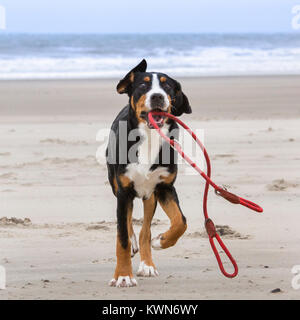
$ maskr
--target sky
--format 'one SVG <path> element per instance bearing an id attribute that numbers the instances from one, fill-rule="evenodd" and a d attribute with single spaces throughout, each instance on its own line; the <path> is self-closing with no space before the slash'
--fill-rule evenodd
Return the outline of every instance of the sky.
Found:
<path id="1" fill-rule="evenodd" d="M 41 0 L 0 0 L 0 5 L 6 8 L 6 32 L 50 33 L 165 33 L 197 33 L 210 32 L 225 33 L 236 32 L 240 33 L 253 32 L 263 33 L 278 32 L 299 32 L 290 27 L 293 16 L 292 11 L 293 6 L 300 5 L 300 0 L 162 0 L 126 0 Z"/>

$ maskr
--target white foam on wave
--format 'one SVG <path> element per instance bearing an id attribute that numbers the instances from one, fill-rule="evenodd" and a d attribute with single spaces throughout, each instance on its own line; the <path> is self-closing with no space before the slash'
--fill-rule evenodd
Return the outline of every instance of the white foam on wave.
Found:
<path id="1" fill-rule="evenodd" d="M 52 57 L 0 58 L 0 79 L 44 79 L 75 78 L 111 78 L 120 77 L 127 73 L 129 68 L 135 65 L 142 58 L 147 58 L 151 70 L 165 72 L 177 76 L 222 75 L 257 74 L 300 74 L 300 48 L 277 48 L 269 50 L 226 47 L 198 47 L 189 51 L 177 52 L 173 50 L 159 49 L 155 50 L 155 55 L 148 56 L 141 53 L 141 56 L 124 56 L 120 55 L 110 56 L 86 56 L 66 57 L 62 58 Z"/>

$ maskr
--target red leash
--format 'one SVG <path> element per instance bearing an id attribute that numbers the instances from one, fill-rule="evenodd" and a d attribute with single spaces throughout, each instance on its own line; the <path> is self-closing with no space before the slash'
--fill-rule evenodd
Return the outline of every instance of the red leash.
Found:
<path id="1" fill-rule="evenodd" d="M 240 204 L 248 208 L 257 212 L 263 212 L 263 209 L 258 205 L 250 201 L 229 192 L 225 189 L 217 185 L 210 179 L 211 175 L 211 166 L 208 154 L 205 148 L 201 142 L 189 127 L 175 116 L 171 114 L 163 112 L 149 112 L 148 117 L 150 122 L 160 135 L 164 139 L 206 180 L 203 201 L 203 211 L 205 219 L 205 226 L 212 249 L 215 255 L 220 269 L 224 276 L 231 278 L 235 277 L 238 273 L 238 267 L 236 262 L 216 231 L 213 221 L 209 218 L 207 208 L 207 201 L 209 186 L 210 185 L 214 188 L 216 194 L 235 204 Z M 152 115 L 161 115 L 170 118 L 175 121 L 186 130 L 187 130 L 192 137 L 200 147 L 205 157 L 207 168 L 207 173 L 205 174 L 182 150 L 178 142 L 166 136 L 160 129 L 154 120 Z M 218 251 L 217 250 L 214 241 L 214 237 L 216 239 L 230 260 L 234 268 L 234 272 L 230 274 L 225 270 Z"/>

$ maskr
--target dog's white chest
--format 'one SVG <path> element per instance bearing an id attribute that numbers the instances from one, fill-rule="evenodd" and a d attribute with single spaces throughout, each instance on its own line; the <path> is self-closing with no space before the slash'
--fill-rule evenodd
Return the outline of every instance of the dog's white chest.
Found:
<path id="1" fill-rule="evenodd" d="M 146 125 L 142 124 L 139 127 L 143 140 L 141 144 L 138 149 L 138 163 L 132 163 L 127 166 L 127 170 L 125 175 L 134 183 L 134 188 L 137 193 L 138 197 L 143 198 L 149 198 L 154 190 L 155 186 L 162 181 L 161 177 L 167 177 L 169 173 L 166 167 L 159 167 L 154 170 L 150 170 L 151 166 L 155 163 L 161 147 L 162 140 L 156 131 L 149 129 Z M 162 131 L 166 134 L 168 130 L 168 126 L 165 125 Z"/>

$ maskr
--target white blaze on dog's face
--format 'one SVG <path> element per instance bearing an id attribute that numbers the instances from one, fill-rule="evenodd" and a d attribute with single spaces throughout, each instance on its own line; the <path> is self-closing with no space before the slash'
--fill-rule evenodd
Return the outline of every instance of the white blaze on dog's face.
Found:
<path id="1" fill-rule="evenodd" d="M 151 89 L 146 93 L 146 97 L 145 106 L 150 110 L 148 111 L 152 110 L 159 109 L 163 111 L 167 111 L 170 106 L 170 98 L 162 87 L 161 84 L 161 80 L 163 80 L 163 84 L 166 80 L 165 76 L 159 78 L 158 74 L 154 73 L 152 75 Z"/>

